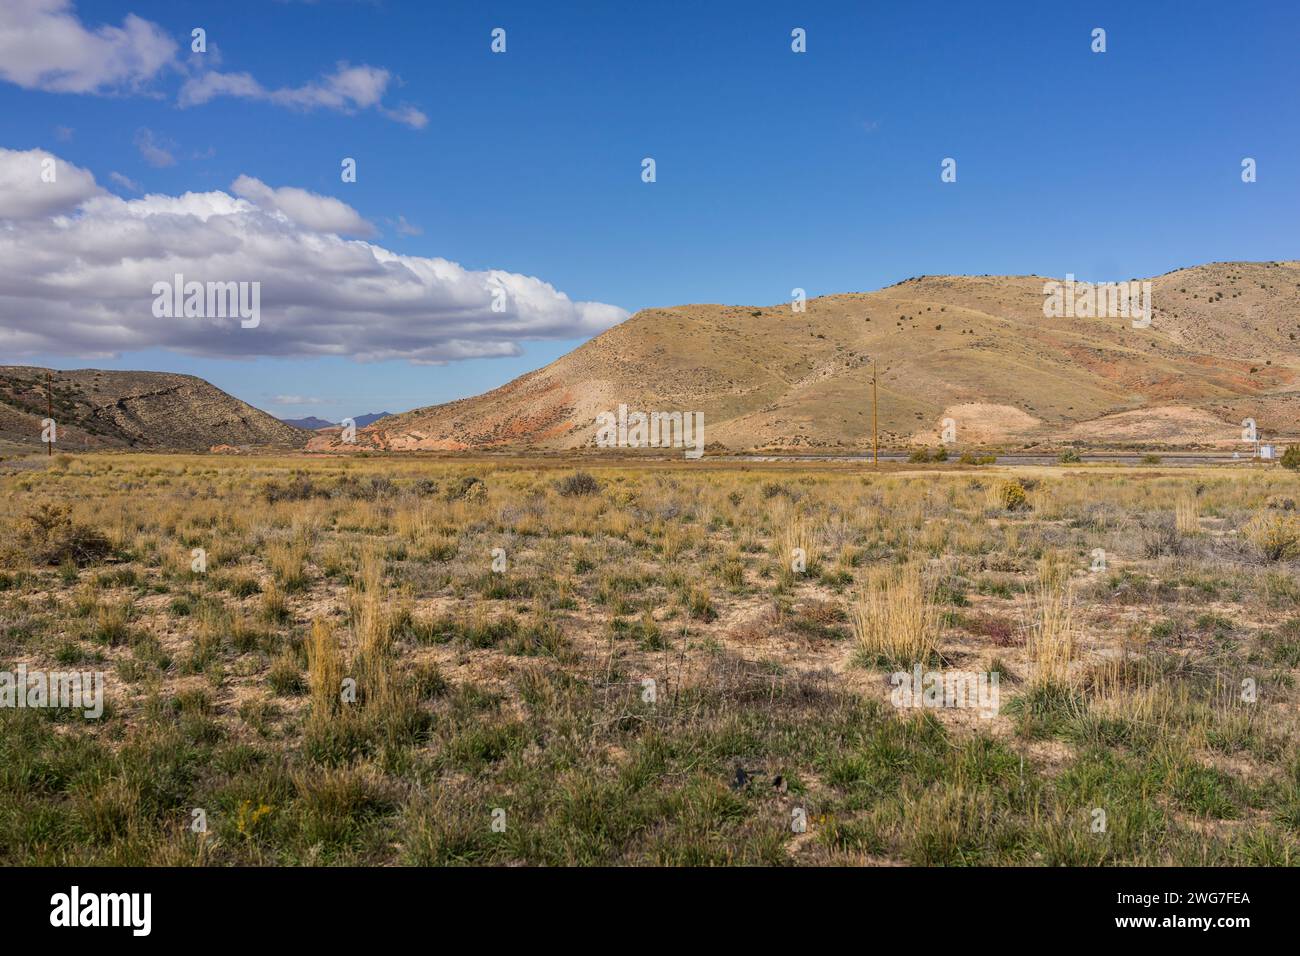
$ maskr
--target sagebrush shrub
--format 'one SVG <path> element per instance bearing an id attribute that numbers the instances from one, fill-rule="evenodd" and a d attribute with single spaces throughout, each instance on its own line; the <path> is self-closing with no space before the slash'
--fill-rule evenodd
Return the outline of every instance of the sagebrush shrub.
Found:
<path id="1" fill-rule="evenodd" d="M 1258 550 L 1264 558 L 1270 561 L 1281 561 L 1300 558 L 1300 519 L 1289 513 L 1269 513 L 1259 515 L 1248 524 L 1244 530 L 1248 539 Z"/>
<path id="2" fill-rule="evenodd" d="M 45 502 L 27 513 L 22 536 L 24 549 L 34 563 L 50 566 L 69 563 L 82 567 L 103 559 L 111 554 L 112 547 L 107 537 L 95 528 L 74 522 L 66 505 Z"/>
<path id="3" fill-rule="evenodd" d="M 599 481 L 589 473 L 578 471 L 559 480 L 556 485 L 558 493 L 562 496 L 569 497 L 592 495 L 599 493 L 601 486 Z"/>
<path id="4" fill-rule="evenodd" d="M 1019 481 L 1009 480 L 1003 482 L 998 489 L 998 500 L 1002 508 L 1009 511 L 1026 510 L 1030 508 L 1026 489 Z"/>

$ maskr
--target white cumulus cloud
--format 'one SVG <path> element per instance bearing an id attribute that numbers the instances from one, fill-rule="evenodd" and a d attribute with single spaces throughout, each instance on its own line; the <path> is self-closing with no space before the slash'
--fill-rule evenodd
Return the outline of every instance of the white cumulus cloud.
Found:
<path id="1" fill-rule="evenodd" d="M 72 93 L 98 93 L 125 88 L 138 88 L 150 82 L 175 59 L 178 44 L 156 25 L 132 14 L 125 17 L 120 26 L 105 25 L 89 30 L 77 17 L 70 0 L 3 0 L 0 4 L 0 78 L 28 89 Z"/>
<path id="2" fill-rule="evenodd" d="M 82 202 L 103 192 L 90 172 L 60 159 L 45 150 L 12 151 L 0 147 L 0 220 L 23 220 L 43 217 L 74 208 Z"/>
<path id="3" fill-rule="evenodd" d="M 346 113 L 373 110 L 394 121 L 420 130 L 428 124 L 428 116 L 411 104 L 387 105 L 382 101 L 396 78 L 385 68 L 339 62 L 334 71 L 303 85 L 269 89 L 248 72 L 223 72 L 221 51 L 213 43 L 208 54 L 180 56 L 180 45 L 160 25 L 129 13 L 119 25 L 86 25 L 70 0 L 0 0 L 0 79 L 27 89 L 61 93 L 94 94 L 141 92 L 157 96 L 156 81 L 165 74 L 186 77 L 177 94 L 180 107 L 198 106 L 220 96 L 264 101 L 300 110 L 327 109 Z"/>
<path id="4" fill-rule="evenodd" d="M 365 220 L 356 210 L 339 200 L 293 187 L 272 188 L 260 180 L 242 174 L 233 183 L 231 189 L 235 195 L 250 200 L 263 209 L 278 211 L 296 224 L 312 231 L 336 233 L 357 236 L 370 236 L 376 234 L 373 225 Z"/>
<path id="5" fill-rule="evenodd" d="M 90 357 L 155 347 L 208 356 L 346 356 L 358 360 L 402 359 L 423 363 L 519 354 L 523 339 L 587 338 L 626 318 L 626 311 L 612 305 L 574 301 L 542 279 L 500 270 L 472 271 L 444 258 L 401 255 L 374 243 L 338 234 L 365 221 L 348 205 L 293 188 L 274 189 L 251 177 L 239 177 L 230 193 L 220 191 L 125 198 L 100 189 L 91 174 L 56 158 L 58 183 L 43 184 L 38 173 L 43 152 L 0 149 L 0 355 L 50 353 Z M 245 329 L 237 318 L 157 318 L 153 311 L 155 283 L 170 282 L 179 273 L 187 283 L 260 282 L 260 324 Z"/>

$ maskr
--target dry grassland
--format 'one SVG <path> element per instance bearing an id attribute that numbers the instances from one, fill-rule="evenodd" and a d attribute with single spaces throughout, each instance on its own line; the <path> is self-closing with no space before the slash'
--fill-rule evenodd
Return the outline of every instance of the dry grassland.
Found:
<path id="1" fill-rule="evenodd" d="M 58 458 L 48 467 L 0 472 L 0 669 L 104 671 L 107 709 L 98 721 L 69 710 L 0 709 L 0 860 L 8 864 L 844 864 L 1287 864 L 1299 859 L 1300 486 L 1283 470 L 1062 467 L 1013 469 L 901 466 L 590 462 L 582 467 L 543 461 L 98 454 Z M 997 715 L 966 707 L 894 707 L 890 674 L 914 669 L 1000 675 Z"/>

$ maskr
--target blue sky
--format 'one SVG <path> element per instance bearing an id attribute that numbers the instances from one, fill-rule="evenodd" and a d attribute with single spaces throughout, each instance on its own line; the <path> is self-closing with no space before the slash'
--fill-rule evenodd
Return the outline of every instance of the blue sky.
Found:
<path id="1" fill-rule="evenodd" d="M 612 304 L 626 310 L 693 302 L 774 304 L 798 285 L 812 295 L 873 289 L 912 275 L 950 273 L 1075 274 L 1084 279 L 1125 279 L 1218 259 L 1296 259 L 1300 203 L 1300 6 L 1293 2 L 991 3 L 685 3 L 147 2 L 71 4 L 67 9 L 90 31 L 135 15 L 176 39 L 187 59 L 191 28 L 203 26 L 218 72 L 252 74 L 264 90 L 299 88 L 346 64 L 379 67 L 390 75 L 380 108 L 299 108 L 263 99 L 223 97 L 182 108 L 183 69 L 162 68 L 144 80 L 71 93 L 0 80 L 0 148 L 47 151 L 93 174 L 98 185 L 126 197 L 113 172 L 149 193 L 225 190 L 241 175 L 342 200 L 375 226 L 372 242 L 399 253 L 538 277 L 575 300 Z M 544 340 L 517 335 L 518 355 L 427 364 L 333 356 L 227 357 L 134 346 L 115 358 L 85 359 L 54 348 L 2 362 L 190 371 L 277 415 L 326 417 L 410 408 L 484 391 L 563 354 L 585 337 L 560 329 Z M 385 114 L 407 107 L 428 118 L 421 129 Z M 357 159 L 357 183 L 340 183 L 339 162 Z M 507 29 L 507 53 L 488 50 L 493 27 Z M 1257 160 L 1258 182 L 1241 183 L 1241 158 Z M 808 53 L 791 53 L 793 27 L 806 28 Z M 944 157 L 957 159 L 957 183 L 939 181 Z M 1090 52 L 1092 28 L 1107 30 L 1105 54 Z M 641 159 L 656 159 L 657 182 L 641 182 Z M 288 406 L 277 395 L 316 400 Z"/>

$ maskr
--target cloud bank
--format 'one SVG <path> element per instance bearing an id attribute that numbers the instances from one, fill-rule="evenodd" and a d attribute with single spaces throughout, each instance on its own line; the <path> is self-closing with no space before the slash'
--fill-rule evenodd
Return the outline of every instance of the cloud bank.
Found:
<path id="1" fill-rule="evenodd" d="M 403 255 L 344 234 L 368 233 L 370 226 L 354 209 L 336 199 L 289 187 L 275 188 L 249 176 L 238 177 L 231 190 L 124 198 L 102 189 L 90 173 L 41 150 L 17 151 L 0 148 L 0 354 L 15 356 L 48 353 L 93 357 L 161 347 L 203 356 L 346 356 L 361 361 L 401 359 L 424 363 L 521 354 L 521 340 L 586 338 L 622 321 L 628 313 L 610 304 L 574 301 L 541 279 L 498 270 L 472 271 L 446 259 Z M 153 286 L 178 274 L 188 282 L 260 282 L 261 320 L 257 328 L 241 328 L 238 318 L 155 318 Z M 55 160 L 56 182 L 42 181 L 43 160 Z"/>

